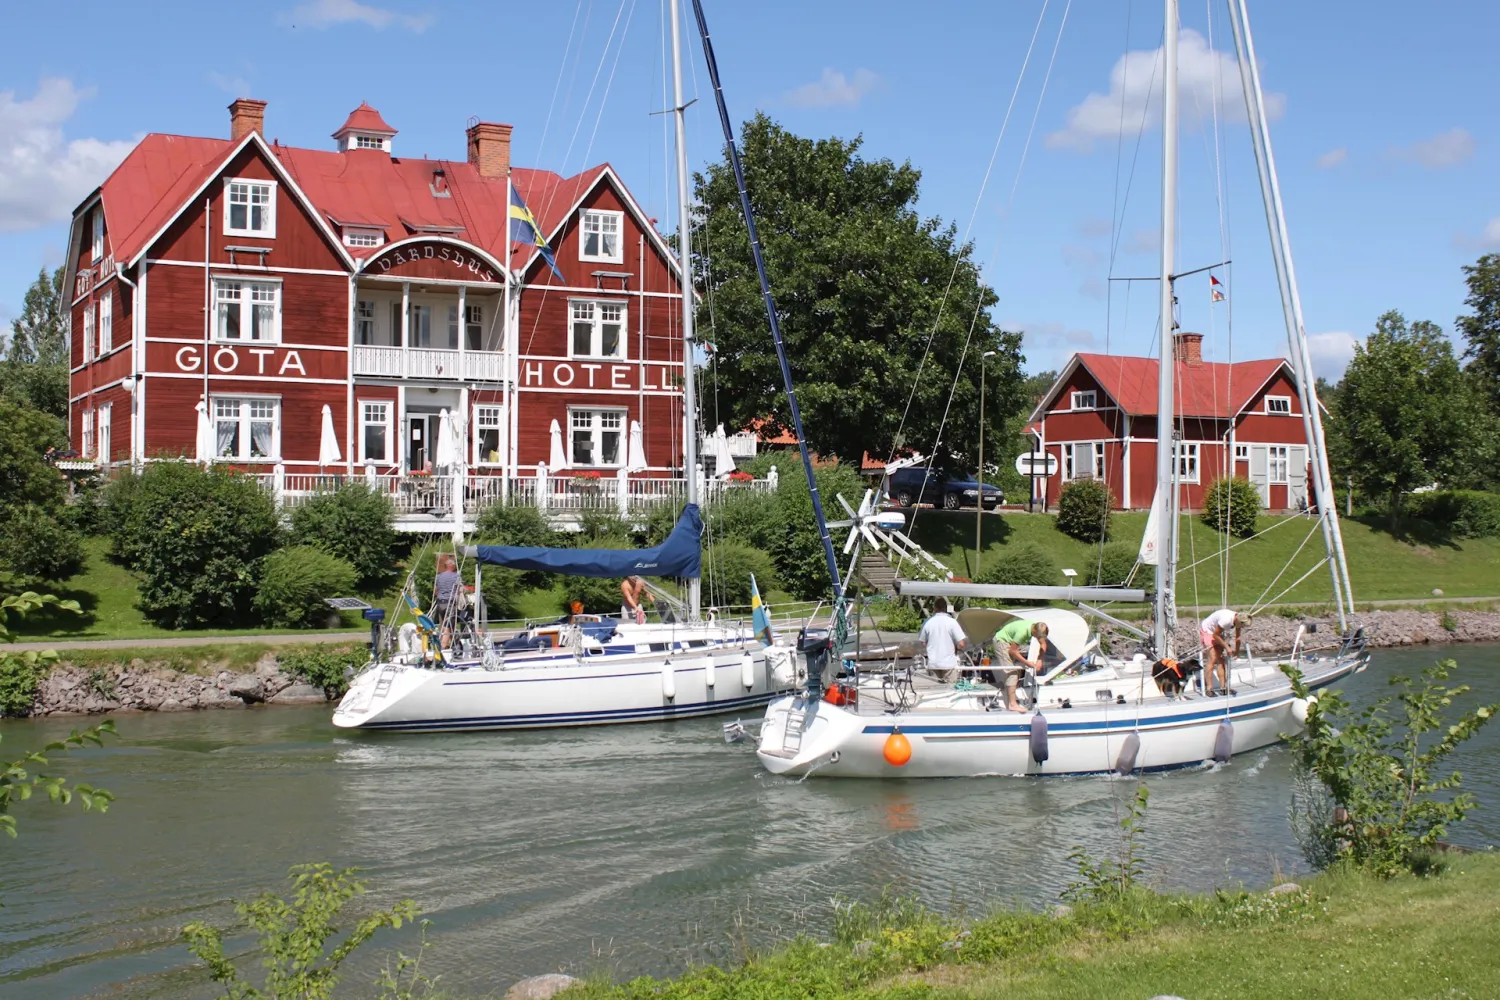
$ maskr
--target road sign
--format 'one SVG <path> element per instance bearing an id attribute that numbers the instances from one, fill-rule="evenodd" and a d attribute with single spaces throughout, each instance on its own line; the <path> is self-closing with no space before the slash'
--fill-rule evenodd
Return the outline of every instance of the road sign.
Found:
<path id="1" fill-rule="evenodd" d="M 1016 458 L 1015 467 L 1018 474 L 1024 476 L 1050 477 L 1058 472 L 1058 460 L 1056 456 L 1040 452 L 1034 453 L 1023 453 Z"/>

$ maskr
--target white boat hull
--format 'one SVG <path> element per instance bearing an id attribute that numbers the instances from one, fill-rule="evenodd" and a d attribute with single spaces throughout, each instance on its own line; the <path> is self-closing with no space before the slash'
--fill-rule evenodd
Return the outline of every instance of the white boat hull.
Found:
<path id="1" fill-rule="evenodd" d="M 946 777 L 1098 774 L 1115 770 L 1132 733 L 1140 741 L 1131 771 L 1151 771 L 1196 766 L 1215 759 L 1221 724 L 1228 722 L 1231 755 L 1269 746 L 1303 728 L 1289 683 L 1282 678 L 1227 698 L 1145 699 L 1140 706 L 1081 702 L 1072 708 L 1044 705 L 1040 713 L 986 709 L 984 695 L 954 694 L 952 707 L 863 714 L 822 701 L 810 703 L 800 695 L 778 699 L 768 707 L 757 750 L 760 763 L 773 774 L 828 777 Z M 1310 688 L 1319 689 L 1363 667 L 1363 656 L 1327 661 L 1324 670 L 1306 672 Z M 911 757 L 902 767 L 885 760 L 886 742 L 898 727 L 910 743 Z M 1046 721 L 1046 760 L 1038 761 L 1033 751 L 1033 720 L 1039 713 Z M 1085 677 L 1070 685 L 1081 692 L 1096 684 Z"/>

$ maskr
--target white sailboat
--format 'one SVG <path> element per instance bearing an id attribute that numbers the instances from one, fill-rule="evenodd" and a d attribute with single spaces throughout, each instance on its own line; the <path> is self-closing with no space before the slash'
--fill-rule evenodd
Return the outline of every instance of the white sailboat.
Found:
<path id="1" fill-rule="evenodd" d="M 378 656 L 355 678 L 332 718 L 336 726 L 369 730 L 436 731 L 557 727 L 675 719 L 757 708 L 797 684 L 798 663 L 791 648 L 762 644 L 751 621 L 705 619 L 700 608 L 701 523 L 697 492 L 698 436 L 694 374 L 694 302 L 690 291 L 690 225 L 678 0 L 670 4 L 674 69 L 677 177 L 684 354 L 686 509 L 671 537 L 655 549 L 632 552 L 471 547 L 465 553 L 481 562 L 594 576 L 667 575 L 688 577 L 688 601 L 683 620 L 645 624 L 587 615 L 531 627 L 504 640 L 479 625 L 461 632 L 419 614 L 395 631 L 376 627 Z M 449 648 L 441 648 L 440 631 L 454 632 Z"/>
<path id="2" fill-rule="evenodd" d="M 1232 658 L 1226 697 L 1168 696 L 1151 679 L 1153 663 L 1173 657 L 1176 539 L 1174 401 L 1173 342 L 1176 190 L 1178 1 L 1165 0 L 1160 365 L 1157 452 L 1158 502 L 1153 504 L 1143 561 L 1155 564 L 1153 634 L 1140 633 L 1146 651 L 1123 659 L 1102 654 L 1083 617 L 1071 611 L 964 611 L 958 619 L 974 644 L 984 643 L 999 625 L 1014 618 L 1046 621 L 1058 656 L 1041 675 L 1026 677 L 1024 711 L 1010 712 L 993 686 L 968 682 L 947 685 L 909 671 L 853 676 L 824 693 L 812 678 L 806 691 L 772 702 L 759 732 L 756 755 L 767 770 L 777 774 L 859 777 L 933 777 L 1118 773 L 1195 766 L 1270 745 L 1304 725 L 1308 704 L 1295 696 L 1282 666 L 1296 666 L 1313 692 L 1364 668 L 1369 658 L 1360 631 L 1323 650 L 1309 650 L 1303 631 L 1287 656 Z M 1341 627 L 1352 605 L 1298 298 L 1244 0 L 1233 0 L 1231 13 L 1295 372 L 1304 400 L 1317 504 Z M 902 595 L 999 600 L 1142 601 L 1146 592 L 1099 588 L 1004 587 L 943 582 L 902 581 Z"/>

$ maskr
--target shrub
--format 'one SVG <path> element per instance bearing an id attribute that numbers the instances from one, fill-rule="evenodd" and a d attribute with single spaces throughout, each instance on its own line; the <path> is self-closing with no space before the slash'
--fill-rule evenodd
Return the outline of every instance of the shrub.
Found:
<path id="1" fill-rule="evenodd" d="M 799 600 L 814 600 L 831 596 L 831 587 L 824 552 L 813 515 L 811 495 L 799 466 L 793 464 L 790 471 L 783 469 L 775 499 L 775 523 L 771 528 L 768 550 L 772 557 L 781 586 Z M 825 465 L 815 469 L 826 516 L 833 519 L 843 513 L 833 495 L 841 492 L 853 505 L 862 494 L 866 484 L 853 468 L 842 465 Z"/>
<path id="2" fill-rule="evenodd" d="M 359 481 L 344 483 L 336 490 L 320 492 L 291 511 L 289 544 L 300 546 L 315 546 L 353 566 L 358 586 L 376 586 L 391 576 L 395 568 L 394 551 L 396 536 L 393 526 L 395 510 L 387 495 Z"/>
<path id="3" fill-rule="evenodd" d="M 369 651 L 363 647 L 333 648 L 315 646 L 298 648 L 279 654 L 277 658 L 281 669 L 292 676 L 299 677 L 314 686 L 321 687 L 329 701 L 338 698 L 347 690 L 351 674 L 369 662 Z"/>
<path id="4" fill-rule="evenodd" d="M 733 540 L 764 551 L 770 549 L 781 525 L 777 496 L 771 493 L 744 489 L 726 490 L 721 499 L 706 510 L 709 535 L 713 540 Z M 824 504 L 833 504 L 838 513 L 825 507 L 825 512 L 831 518 L 843 517 L 842 509 L 831 495 L 823 495 Z M 845 497 L 857 506 L 858 497 Z"/>
<path id="5" fill-rule="evenodd" d="M 34 704 L 37 688 L 50 663 L 57 659 L 56 653 L 51 651 L 27 651 L 19 653 L 4 651 L 0 653 L 0 716 L 24 715 L 29 713 Z M 0 642 L 14 641 L 7 623 L 12 614 L 19 617 L 45 606 L 56 606 L 69 611 L 78 612 L 80 606 L 74 601 L 60 601 L 55 596 L 27 592 L 17 595 L 7 595 L 0 599 Z M 0 817 L 4 816 L 4 796 L 6 781 L 0 779 Z"/>
<path id="6" fill-rule="evenodd" d="M 354 587 L 357 575 L 349 563 L 316 546 L 296 545 L 272 553 L 263 560 L 260 584 L 254 600 L 255 607 L 271 626 L 296 628 L 321 625 L 327 619 L 329 610 L 323 598 L 345 595 Z"/>
<path id="7" fill-rule="evenodd" d="M 1123 584 L 1135 567 L 1138 554 L 1136 547 L 1124 542 L 1114 542 L 1103 546 L 1092 561 L 1089 570 L 1089 579 L 1091 584 L 1097 586 L 1111 586 Z"/>
<path id="8" fill-rule="evenodd" d="M 1412 495 L 1406 501 L 1406 512 L 1409 517 L 1446 528 L 1453 538 L 1500 537 L 1500 494 L 1474 490 L 1451 490 Z"/>
<path id="9" fill-rule="evenodd" d="M 623 604 L 621 582 L 618 578 L 566 577 L 562 585 L 561 613 L 567 614 L 573 601 L 582 602 L 584 614 L 617 615 Z"/>
<path id="10" fill-rule="evenodd" d="M 919 632 L 924 622 L 920 609 L 913 606 L 906 598 L 891 606 L 886 616 L 880 623 L 879 628 L 889 631 L 907 633 L 914 633 Z"/>
<path id="11" fill-rule="evenodd" d="M 564 544 L 542 514 L 533 506 L 495 505 L 484 509 L 477 520 L 474 535 L 477 543 L 510 546 L 560 547 Z M 527 571 L 518 575 L 518 585 L 527 588 L 547 588 L 552 586 L 556 575 L 542 571 Z"/>
<path id="12" fill-rule="evenodd" d="M 133 506 L 138 495 L 143 476 L 126 468 L 102 488 L 102 531 L 110 539 L 110 556 L 127 567 L 136 567 L 141 555 L 134 547 L 137 537 L 130 529 L 133 517 Z"/>
<path id="13" fill-rule="evenodd" d="M 1053 586 L 1059 583 L 1058 569 L 1050 556 L 1040 545 L 1030 542 L 1022 542 L 1004 547 L 999 556 L 986 564 L 977 583 L 1027 586 Z"/>
<path id="14" fill-rule="evenodd" d="M 775 585 L 775 571 L 771 558 L 764 552 L 738 541 L 724 540 L 709 546 L 704 555 L 704 588 L 705 600 L 721 606 L 748 606 L 751 599 L 751 575 L 753 574 L 763 596 Z"/>
<path id="15" fill-rule="evenodd" d="M 1078 479 L 1070 482 L 1063 488 L 1057 503 L 1056 525 L 1059 530 L 1072 537 L 1085 542 L 1097 542 L 1108 538 L 1112 499 L 1108 486 L 1102 481 L 1094 479 Z"/>
<path id="16" fill-rule="evenodd" d="M 130 564 L 142 577 L 139 606 L 147 618 L 159 626 L 180 629 L 217 624 L 241 625 L 257 589 L 259 561 L 277 547 L 280 526 L 273 500 L 253 479 L 220 467 L 205 468 L 182 462 L 162 462 L 149 465 L 132 489 L 119 526 L 119 551 L 130 554 Z"/>
<path id="17" fill-rule="evenodd" d="M 579 548 L 624 548 L 634 546 L 634 533 L 630 525 L 613 510 L 585 509 L 580 516 L 580 530 L 572 536 L 573 546 Z"/>
<path id="18" fill-rule="evenodd" d="M 66 485 L 56 469 L 42 457 L 49 446 L 66 447 L 67 435 L 62 421 L 32 407 L 0 398 L 0 510 L 27 503 L 37 504 L 50 511 L 60 507 L 65 499 Z"/>
<path id="19" fill-rule="evenodd" d="M 1241 538 L 1248 538 L 1255 533 L 1261 506 L 1260 494 L 1250 481 L 1239 477 L 1228 477 L 1215 480 L 1205 495 L 1201 517 L 1203 523 L 1217 531 L 1230 533 Z"/>
<path id="20" fill-rule="evenodd" d="M 6 583 L 16 589 L 30 589 L 44 582 L 55 582 L 65 580 L 81 571 L 85 563 L 85 555 L 80 535 L 72 526 L 41 505 L 26 503 L 0 513 L 0 576 L 7 577 Z M 65 510 L 58 510 L 57 514 L 65 514 Z"/>

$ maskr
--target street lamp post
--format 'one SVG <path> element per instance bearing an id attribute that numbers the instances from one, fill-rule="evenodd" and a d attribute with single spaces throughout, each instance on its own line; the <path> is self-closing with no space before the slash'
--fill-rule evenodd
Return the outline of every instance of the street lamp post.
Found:
<path id="1" fill-rule="evenodd" d="M 984 497 L 983 445 L 985 422 L 984 414 L 985 406 L 985 360 L 996 354 L 994 350 L 984 352 L 981 356 L 981 398 L 978 452 L 978 465 L 976 476 L 978 488 L 976 498 L 976 536 L 975 575 L 976 581 L 979 576 L 982 547 L 982 520 Z"/>

